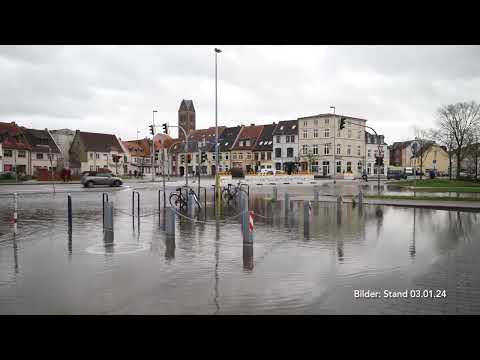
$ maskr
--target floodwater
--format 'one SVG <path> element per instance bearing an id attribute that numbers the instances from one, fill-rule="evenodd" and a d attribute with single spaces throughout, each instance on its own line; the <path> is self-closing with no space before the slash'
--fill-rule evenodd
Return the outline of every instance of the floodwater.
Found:
<path id="1" fill-rule="evenodd" d="M 129 189 L 109 193 L 109 201 L 115 203 L 114 242 L 104 240 L 102 228 L 102 193 L 87 192 L 73 195 L 73 234 L 69 236 L 67 226 L 67 194 L 21 195 L 18 202 L 18 234 L 13 238 L 11 220 L 13 208 L 12 198 L 0 197 L 0 256 L 0 314 L 425 314 L 480 314 L 480 245 L 477 240 L 480 232 L 480 218 L 478 213 L 368 205 L 362 207 L 343 204 L 339 210 L 335 203 L 320 203 L 312 208 L 309 222 L 305 224 L 303 202 L 294 200 L 294 206 L 286 216 L 283 201 L 273 203 L 264 200 L 265 196 L 250 189 L 251 207 L 256 214 L 252 248 L 243 244 L 237 208 L 225 209 L 221 222 L 215 222 L 212 204 L 208 204 L 207 216 L 200 214 L 201 222 L 193 222 L 183 217 L 177 218 L 176 239 L 167 238 L 162 230 L 163 214 L 158 212 L 157 189 L 140 189 L 140 230 L 136 217 L 131 221 L 132 193 Z M 414 289 L 427 290 L 427 298 L 354 298 L 354 290 L 402 291 Z"/>

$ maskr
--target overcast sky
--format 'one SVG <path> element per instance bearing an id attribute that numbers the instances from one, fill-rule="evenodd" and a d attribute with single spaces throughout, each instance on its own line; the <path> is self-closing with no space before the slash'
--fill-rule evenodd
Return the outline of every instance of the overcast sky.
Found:
<path id="1" fill-rule="evenodd" d="M 461 101 L 480 100 L 480 46 L 219 46 L 223 51 L 218 58 L 219 80 L 219 125 L 234 126 L 238 124 L 263 124 L 329 112 L 331 105 L 335 105 L 338 113 L 368 119 L 367 124 L 386 136 L 387 144 L 413 137 L 413 125 L 427 128 L 434 126 L 436 109 L 442 105 Z M 153 109 L 157 109 L 155 123 L 177 124 L 179 106 L 182 99 L 193 99 L 197 115 L 197 129 L 215 125 L 214 74 L 214 46 L 0 46 L 0 122 L 14 122 L 27 127 L 56 129 L 61 128 L 79 129 L 84 131 L 114 133 L 123 139 L 135 139 L 139 129 L 141 137 L 147 136 Z"/>

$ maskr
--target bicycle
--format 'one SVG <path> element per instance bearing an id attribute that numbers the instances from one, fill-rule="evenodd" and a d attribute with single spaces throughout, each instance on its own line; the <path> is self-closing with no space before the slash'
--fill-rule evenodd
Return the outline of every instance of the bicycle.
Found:
<path id="1" fill-rule="evenodd" d="M 170 205 L 173 207 L 178 207 L 180 210 L 187 207 L 188 206 L 188 202 L 187 198 L 183 195 L 183 193 L 182 189 L 187 187 L 186 186 L 182 186 L 184 187 L 177 188 L 175 193 L 170 194 L 169 199 Z M 197 195 L 194 190 L 190 188 L 188 194 L 192 195 L 194 201 L 198 207 L 200 209 L 201 209 L 201 205 Z"/>
<path id="2" fill-rule="evenodd" d="M 239 181 L 238 185 L 235 186 L 231 184 L 227 184 L 227 187 L 224 187 L 222 191 L 222 199 L 225 201 L 229 202 L 233 200 L 235 202 L 236 198 L 240 191 L 246 192 L 241 187 L 241 185 Z"/>

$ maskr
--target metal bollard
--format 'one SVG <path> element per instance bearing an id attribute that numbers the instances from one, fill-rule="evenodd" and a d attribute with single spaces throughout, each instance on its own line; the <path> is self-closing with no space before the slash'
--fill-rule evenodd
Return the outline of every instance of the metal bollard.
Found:
<path id="1" fill-rule="evenodd" d="M 284 208 L 285 206 L 285 216 L 289 215 L 288 214 L 289 206 L 290 205 L 289 203 L 290 195 L 287 193 L 285 193 Z"/>
<path id="2" fill-rule="evenodd" d="M 243 265 L 244 269 L 248 270 L 252 270 L 254 266 L 253 255 L 253 245 L 251 244 L 244 244 L 243 247 Z"/>
<path id="3" fill-rule="evenodd" d="M 318 205 L 319 199 L 319 189 L 318 185 L 315 185 L 314 188 L 314 199 L 315 205 Z"/>
<path id="4" fill-rule="evenodd" d="M 305 238 L 308 238 L 309 237 L 310 217 L 310 203 L 308 200 L 304 200 L 304 234 Z"/>
<path id="5" fill-rule="evenodd" d="M 176 214 L 175 209 L 171 207 L 167 207 L 166 229 L 166 234 L 169 236 L 175 236 L 175 232 Z"/>
<path id="6" fill-rule="evenodd" d="M 273 192 L 272 201 L 275 202 L 277 201 L 277 188 L 275 185 L 273 188 Z"/>
<path id="7" fill-rule="evenodd" d="M 105 203 L 108 203 L 109 199 L 108 194 L 104 193 L 102 193 L 102 223 L 103 229 L 105 226 Z"/>
<path id="8" fill-rule="evenodd" d="M 114 206 L 113 202 L 106 202 L 104 208 L 104 214 L 105 214 L 104 218 L 105 222 L 104 223 L 104 240 L 106 241 L 113 242 L 114 238 L 114 223 L 113 219 L 114 211 Z"/>
<path id="9" fill-rule="evenodd" d="M 14 194 L 14 214 L 13 218 L 14 226 L 14 235 L 16 235 L 18 231 L 17 223 L 18 221 L 18 197 L 16 191 Z"/>
<path id="10" fill-rule="evenodd" d="M 244 219 L 243 224 L 243 241 L 244 245 L 249 245 L 253 244 L 253 236 L 254 222 L 253 218 L 254 216 L 254 212 L 252 211 L 248 211 L 243 218 Z"/>
<path id="11" fill-rule="evenodd" d="M 342 203 L 342 199 L 341 195 L 337 195 L 337 206 L 338 206 L 340 207 Z"/>
<path id="12" fill-rule="evenodd" d="M 187 211 L 188 217 L 193 218 L 194 216 L 194 210 L 195 210 L 194 206 L 193 195 L 189 193 L 188 192 L 187 203 Z"/>
<path id="13" fill-rule="evenodd" d="M 71 235 L 72 231 L 72 202 L 71 195 L 69 194 L 67 195 L 68 209 L 68 231 Z"/>

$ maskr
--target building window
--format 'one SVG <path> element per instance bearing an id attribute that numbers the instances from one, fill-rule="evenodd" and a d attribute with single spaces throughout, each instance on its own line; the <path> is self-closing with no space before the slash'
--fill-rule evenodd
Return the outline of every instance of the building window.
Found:
<path id="1" fill-rule="evenodd" d="M 336 149 L 337 147 L 336 152 L 337 154 L 341 154 L 341 144 L 337 144 Z"/>
<path id="2" fill-rule="evenodd" d="M 367 151 L 368 155 L 368 158 L 371 158 L 371 149 L 368 149 L 368 153 Z"/>
<path id="3" fill-rule="evenodd" d="M 89 157 L 92 161 L 93 159 L 93 153 L 89 153 Z M 91 169 L 92 171 L 94 170 L 92 169 Z"/>
<path id="4" fill-rule="evenodd" d="M 271 160 L 272 156 L 272 154 L 270 151 L 266 153 L 267 155 L 267 160 Z"/>
<path id="5" fill-rule="evenodd" d="M 281 163 L 277 162 L 276 161 L 275 166 L 276 170 L 281 170 Z"/>
<path id="6" fill-rule="evenodd" d="M 336 164 L 336 171 L 337 173 L 341 173 L 341 161 L 337 161 Z"/>
<path id="7" fill-rule="evenodd" d="M 371 168 L 372 164 L 370 163 L 368 163 L 367 166 L 367 174 L 371 174 Z"/>
<path id="8" fill-rule="evenodd" d="M 350 173 L 352 172 L 351 167 L 352 169 L 351 162 L 348 161 L 347 164 L 347 172 Z"/>
<path id="9" fill-rule="evenodd" d="M 329 118 L 326 118 L 325 121 L 325 125 L 329 125 Z"/>
<path id="10" fill-rule="evenodd" d="M 357 138 L 360 139 L 361 139 L 361 131 L 358 131 L 358 135 Z"/>
<path id="11" fill-rule="evenodd" d="M 340 138 L 341 136 L 341 132 L 338 128 L 337 130 L 337 137 Z"/>
<path id="12" fill-rule="evenodd" d="M 302 152 L 305 156 L 307 154 L 308 150 L 308 145 L 303 145 L 302 148 Z"/>
<path id="13" fill-rule="evenodd" d="M 280 158 L 281 156 L 281 148 L 275 148 L 275 158 Z"/>
<path id="14" fill-rule="evenodd" d="M 330 154 L 329 153 L 330 144 L 324 144 L 324 154 L 326 155 Z"/>
<path id="15" fill-rule="evenodd" d="M 254 154 L 254 158 L 257 162 L 259 159 L 259 154 L 260 153 L 256 152 Z"/>
<path id="16" fill-rule="evenodd" d="M 251 160 L 251 158 L 252 154 L 250 152 L 246 154 L 247 159 L 250 160 Z"/>
<path id="17" fill-rule="evenodd" d="M 196 154 L 195 159 L 196 163 L 199 163 L 199 154 Z M 221 156 L 219 156 L 219 159 L 221 159 Z"/>
<path id="18" fill-rule="evenodd" d="M 239 141 L 239 146 L 242 147 L 243 147 L 243 141 Z"/>
<path id="19" fill-rule="evenodd" d="M 24 158 L 26 157 L 26 153 L 25 150 L 19 150 L 18 153 L 18 157 L 20 158 Z"/>
<path id="20" fill-rule="evenodd" d="M 281 141 L 281 137 L 280 136 L 276 136 L 276 143 L 280 143 Z"/>
<path id="21" fill-rule="evenodd" d="M 351 138 L 351 133 L 352 135 L 351 129 L 348 129 L 348 138 Z"/>
<path id="22" fill-rule="evenodd" d="M 223 160 L 222 159 L 222 154 L 223 153 L 219 152 L 219 161 Z M 197 161 L 198 163 L 198 158 Z"/>
<path id="23" fill-rule="evenodd" d="M 313 146 L 313 153 L 314 155 L 318 155 L 318 146 L 319 145 L 315 144 Z"/>
<path id="24" fill-rule="evenodd" d="M 325 128 L 324 133 L 325 138 L 327 138 L 331 135 L 329 135 L 329 131 L 330 129 L 329 128 Z"/>
<path id="25" fill-rule="evenodd" d="M 225 160 L 228 160 L 229 158 L 229 153 L 225 153 Z"/>
<path id="26" fill-rule="evenodd" d="M 128 161 L 128 160 L 127 156 L 124 156 L 124 162 L 127 163 Z"/>
<path id="27" fill-rule="evenodd" d="M 357 147 L 357 155 L 360 156 L 361 154 L 361 147 L 359 144 Z"/>
<path id="28" fill-rule="evenodd" d="M 42 160 L 43 158 L 43 153 L 36 153 L 36 159 L 38 160 Z"/>
<path id="29" fill-rule="evenodd" d="M 97 152 L 95 155 L 96 159 L 99 159 L 99 155 Z M 97 170 L 98 170 L 98 169 L 97 168 Z"/>
<path id="30" fill-rule="evenodd" d="M 104 155 L 104 159 L 108 159 L 108 154 L 102 154 Z"/>
<path id="31" fill-rule="evenodd" d="M 4 157 L 12 157 L 12 150 L 8 150 L 4 149 Z"/>
<path id="32" fill-rule="evenodd" d="M 307 125 L 307 121 L 305 119 L 303 122 L 304 127 L 308 126 Z"/>
<path id="33" fill-rule="evenodd" d="M 263 152 L 261 152 L 261 160 L 265 160 L 265 153 Z"/>
<path id="34" fill-rule="evenodd" d="M 239 153 L 238 155 L 238 159 L 241 160 L 243 160 L 243 153 Z"/>
<path id="35" fill-rule="evenodd" d="M 90 171 L 94 171 L 94 166 L 92 165 L 90 165 Z"/>
<path id="36" fill-rule="evenodd" d="M 305 128 L 303 131 L 303 138 L 306 139 L 308 135 L 308 132 Z"/>
<path id="37" fill-rule="evenodd" d="M 348 145 L 347 148 L 347 155 L 351 155 L 351 145 Z"/>
<path id="38" fill-rule="evenodd" d="M 286 143 L 289 143 L 290 141 L 290 137 L 288 136 L 286 136 Z"/>
<path id="39" fill-rule="evenodd" d="M 318 126 L 318 119 L 314 119 L 314 126 Z"/>
<path id="40" fill-rule="evenodd" d="M 237 153 L 233 153 L 232 158 L 233 160 L 237 160 Z"/>
<path id="41" fill-rule="evenodd" d="M 245 146 L 250 146 L 250 140 L 246 140 L 245 142 Z"/>
<path id="42" fill-rule="evenodd" d="M 98 164 L 96 167 L 96 171 L 99 171 L 100 167 Z"/>
<path id="43" fill-rule="evenodd" d="M 287 158 L 292 158 L 293 156 L 293 150 L 295 149 L 291 148 L 287 148 Z"/>
<path id="44" fill-rule="evenodd" d="M 313 131 L 313 138 L 318 138 L 318 130 L 316 127 Z"/>
<path id="45" fill-rule="evenodd" d="M 295 136 L 293 135 L 291 136 L 290 137 L 290 141 L 291 143 L 295 143 Z"/>
<path id="46" fill-rule="evenodd" d="M 362 167 L 362 162 L 360 161 L 359 160 L 357 165 L 358 173 L 361 173 Z"/>

